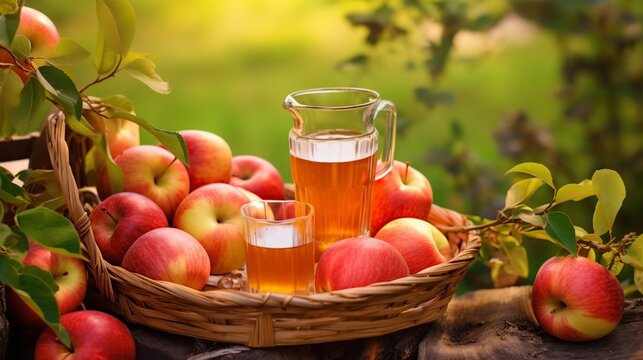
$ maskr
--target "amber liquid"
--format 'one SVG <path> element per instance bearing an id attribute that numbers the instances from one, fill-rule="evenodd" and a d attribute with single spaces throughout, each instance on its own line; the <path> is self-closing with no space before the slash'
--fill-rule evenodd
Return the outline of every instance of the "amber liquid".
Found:
<path id="1" fill-rule="evenodd" d="M 314 289 L 314 247 L 312 242 L 299 246 L 287 248 L 277 248 L 263 247 L 250 244 L 246 244 L 246 269 L 249 286 L 254 291 L 306 295 L 312 293 Z"/>
<path id="2" fill-rule="evenodd" d="M 340 141 L 309 144 L 291 144 L 291 171 L 295 187 L 295 196 L 297 200 L 307 202 L 313 205 L 315 213 L 315 257 L 318 261 L 322 253 L 337 241 L 347 238 L 368 235 L 372 188 L 375 176 L 377 157 L 376 133 L 369 137 L 354 138 L 347 133 L 346 139 Z"/>

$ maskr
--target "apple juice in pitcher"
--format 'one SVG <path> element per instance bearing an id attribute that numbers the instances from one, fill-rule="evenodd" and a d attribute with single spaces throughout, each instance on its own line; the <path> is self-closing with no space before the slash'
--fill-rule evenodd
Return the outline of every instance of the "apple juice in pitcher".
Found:
<path id="1" fill-rule="evenodd" d="M 315 256 L 317 260 L 333 244 L 341 239 L 369 235 L 372 186 L 375 180 L 390 171 L 393 155 L 396 116 L 393 104 L 380 98 L 375 91 L 353 88 L 327 88 L 300 91 L 287 96 L 284 106 L 292 113 L 295 123 L 289 134 L 290 161 L 292 178 L 295 185 L 295 199 L 309 203 L 315 208 Z M 373 122 L 381 110 L 388 112 L 386 134 L 378 152 L 378 132 Z"/>

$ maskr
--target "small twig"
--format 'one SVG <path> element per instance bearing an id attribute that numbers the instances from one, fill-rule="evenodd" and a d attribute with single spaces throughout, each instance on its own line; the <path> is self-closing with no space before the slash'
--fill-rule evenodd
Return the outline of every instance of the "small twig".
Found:
<path id="1" fill-rule="evenodd" d="M 113 70 L 108 74 L 103 77 L 100 76 L 100 74 L 91 82 L 82 87 L 78 92 L 82 94 L 86 89 L 107 79 L 115 76 L 117 72 L 121 70 L 120 68 L 121 62 L 122 64 L 123 57 L 119 55 L 118 60 Z"/>

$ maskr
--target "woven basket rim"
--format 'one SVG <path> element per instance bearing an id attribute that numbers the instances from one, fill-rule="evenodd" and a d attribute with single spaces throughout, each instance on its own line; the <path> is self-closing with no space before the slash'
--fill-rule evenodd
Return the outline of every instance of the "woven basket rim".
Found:
<path id="1" fill-rule="evenodd" d="M 218 341 L 244 344 L 252 347 L 305 344 L 376 336 L 434 320 L 444 312 L 460 280 L 477 255 L 482 243 L 478 233 L 471 232 L 460 244 L 449 243 L 458 248 L 458 253 L 447 262 L 429 267 L 415 274 L 394 280 L 360 287 L 308 295 L 290 295 L 274 293 L 253 293 L 239 290 L 221 289 L 200 291 L 168 282 L 152 280 L 106 262 L 102 257 L 94 239 L 87 214 L 79 197 L 79 192 L 71 171 L 65 135 L 64 115 L 58 113 L 48 118 L 47 143 L 52 164 L 67 204 L 68 216 L 75 226 L 82 240 L 83 251 L 90 260 L 86 267 L 98 291 L 111 307 L 130 321 L 173 333 Z"/>

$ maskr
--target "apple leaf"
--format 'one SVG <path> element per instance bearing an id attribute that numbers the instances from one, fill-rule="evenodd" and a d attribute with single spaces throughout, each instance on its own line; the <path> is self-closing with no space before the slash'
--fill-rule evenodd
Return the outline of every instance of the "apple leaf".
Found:
<path id="1" fill-rule="evenodd" d="M 20 17 L 20 8 L 17 0 L 0 0 L 0 42 L 6 46 L 9 46 L 13 41 L 18 26 Z"/>
<path id="2" fill-rule="evenodd" d="M 189 160 L 185 143 L 182 136 L 179 133 L 165 130 L 157 129 L 143 119 L 130 113 L 117 111 L 113 115 L 112 117 L 124 119 L 134 122 L 147 131 L 159 141 L 183 163 L 189 167 Z"/>
<path id="3" fill-rule="evenodd" d="M 624 262 L 631 265 L 638 270 L 643 271 L 643 234 L 640 234 L 628 248 L 625 255 L 622 258 Z"/>
<path id="4" fill-rule="evenodd" d="M 79 134 L 90 138 L 95 141 L 100 133 L 95 132 L 94 128 L 84 116 L 79 119 L 72 115 L 73 116 L 66 116 L 66 122 L 70 129 Z"/>
<path id="5" fill-rule="evenodd" d="M 505 201 L 505 209 L 509 209 L 522 203 L 528 199 L 542 186 L 543 182 L 541 179 L 535 178 L 531 178 L 518 181 L 511 186 L 507 193 Z"/>
<path id="6" fill-rule="evenodd" d="M 561 243 L 556 239 L 551 236 L 544 230 L 534 230 L 530 231 L 522 232 L 522 235 L 533 239 L 544 240 L 548 241 L 561 248 L 565 248 L 563 244 Z"/>
<path id="7" fill-rule="evenodd" d="M 81 118 L 82 112 L 82 99 L 75 85 L 65 72 L 53 66 L 46 65 L 38 68 L 37 73 L 38 79 L 43 86 L 54 98 L 56 102 L 66 115 L 72 115 L 77 119 Z"/>
<path id="8" fill-rule="evenodd" d="M 553 189 L 556 189 L 554 185 L 551 173 L 549 169 L 545 166 L 539 163 L 531 162 L 527 162 L 516 165 L 512 168 L 506 172 L 506 174 L 513 173 L 522 173 L 530 175 L 541 180 Z"/>
<path id="9" fill-rule="evenodd" d="M 13 259 L 8 256 L 0 256 L 0 281 L 7 285 L 11 287 L 15 287 L 19 285 L 19 281 L 20 277 L 19 273 L 22 266 L 19 262 Z"/>
<path id="10" fill-rule="evenodd" d="M 97 177 L 100 167 L 105 167 L 107 171 L 108 177 L 110 184 L 110 191 L 113 193 L 117 193 L 123 191 L 124 183 L 124 176 L 120 168 L 111 156 L 107 139 L 105 134 L 102 134 L 98 139 L 94 146 L 87 155 L 87 171 L 94 171 Z"/>
<path id="11" fill-rule="evenodd" d="M 32 209 L 26 210 L 16 215 L 16 223 L 22 231 L 30 238 L 39 244 L 54 252 L 64 255 L 87 260 L 80 254 L 80 238 L 73 225 L 66 217 L 50 209 L 41 206 Z"/>
<path id="12" fill-rule="evenodd" d="M 545 231 L 554 239 L 561 243 L 564 249 L 568 251 L 571 254 L 576 254 L 576 240 L 574 227 L 569 218 L 565 213 L 558 211 L 547 213 L 545 216 L 547 224 L 546 223 Z"/>
<path id="13" fill-rule="evenodd" d="M 20 35 L 16 35 L 11 44 L 11 49 L 15 56 L 19 59 L 23 59 L 23 60 L 28 58 L 31 51 L 31 41 L 27 37 Z"/>
<path id="14" fill-rule="evenodd" d="M 134 10 L 131 4 L 128 0 L 96 0 L 96 6 L 97 16 L 99 25 L 96 46 L 96 50 L 94 54 L 94 64 L 99 74 L 106 74 L 112 71 L 116 65 L 119 57 L 122 59 L 127 53 L 132 43 L 134 35 L 136 19 Z"/>
<path id="15" fill-rule="evenodd" d="M 101 101 L 112 109 L 112 113 L 118 111 L 124 111 L 130 113 L 134 112 L 134 108 L 129 98 L 123 95 L 112 95 L 101 98 Z"/>
<path id="16" fill-rule="evenodd" d="M 14 131 L 11 120 L 14 112 L 18 108 L 20 101 L 20 93 L 23 86 L 20 78 L 11 69 L 0 69 L 0 137 L 3 138 L 11 136 Z"/>
<path id="17" fill-rule="evenodd" d="M 71 65 L 83 60 L 89 56 L 89 52 L 73 40 L 66 38 L 62 38 L 57 45 L 51 56 L 46 59 L 47 62 L 55 66 Z"/>
<path id="18" fill-rule="evenodd" d="M 635 269 L 633 279 L 634 277 L 634 282 L 639 293 L 643 294 L 643 270 Z"/>
<path id="19" fill-rule="evenodd" d="M 507 274 L 514 275 L 521 277 L 528 277 L 528 269 L 527 252 L 525 248 L 521 246 L 516 239 L 511 236 L 500 237 L 500 244 L 506 256 L 506 260 L 503 267 L 504 270 Z"/>
<path id="20" fill-rule="evenodd" d="M 20 94 L 20 103 L 12 117 L 12 123 L 17 135 L 26 134 L 38 130 L 49 104 L 46 101 L 46 97 L 44 87 L 34 78 L 30 78 L 23 88 Z"/>
<path id="21" fill-rule="evenodd" d="M 140 81 L 156 92 L 163 94 L 169 94 L 171 90 L 168 82 L 164 81 L 156 72 L 156 66 L 152 59 L 149 55 L 130 53 L 127 56 L 123 66 L 132 77 Z"/>
<path id="22" fill-rule="evenodd" d="M 0 201 L 10 204 L 18 206 L 23 206 L 29 204 L 27 197 L 26 191 L 21 187 L 12 182 L 8 175 L 0 172 Z"/>
<path id="23" fill-rule="evenodd" d="M 577 184 L 567 184 L 561 187 L 557 192 L 555 198 L 555 203 L 558 204 L 571 200 L 575 201 L 579 201 L 591 196 L 595 195 L 591 180 L 586 179 L 581 182 Z"/>
<path id="24" fill-rule="evenodd" d="M 592 177 L 592 186 L 598 199 L 593 216 L 593 223 L 594 233 L 601 235 L 611 230 L 616 216 L 621 207 L 626 194 L 625 186 L 621 177 L 616 171 L 609 169 L 596 170 Z"/>
<path id="25" fill-rule="evenodd" d="M 620 257 L 613 252 L 609 251 L 602 254 L 600 261 L 600 263 L 612 273 L 616 276 L 620 273 L 623 268 L 624 264 Z"/>

